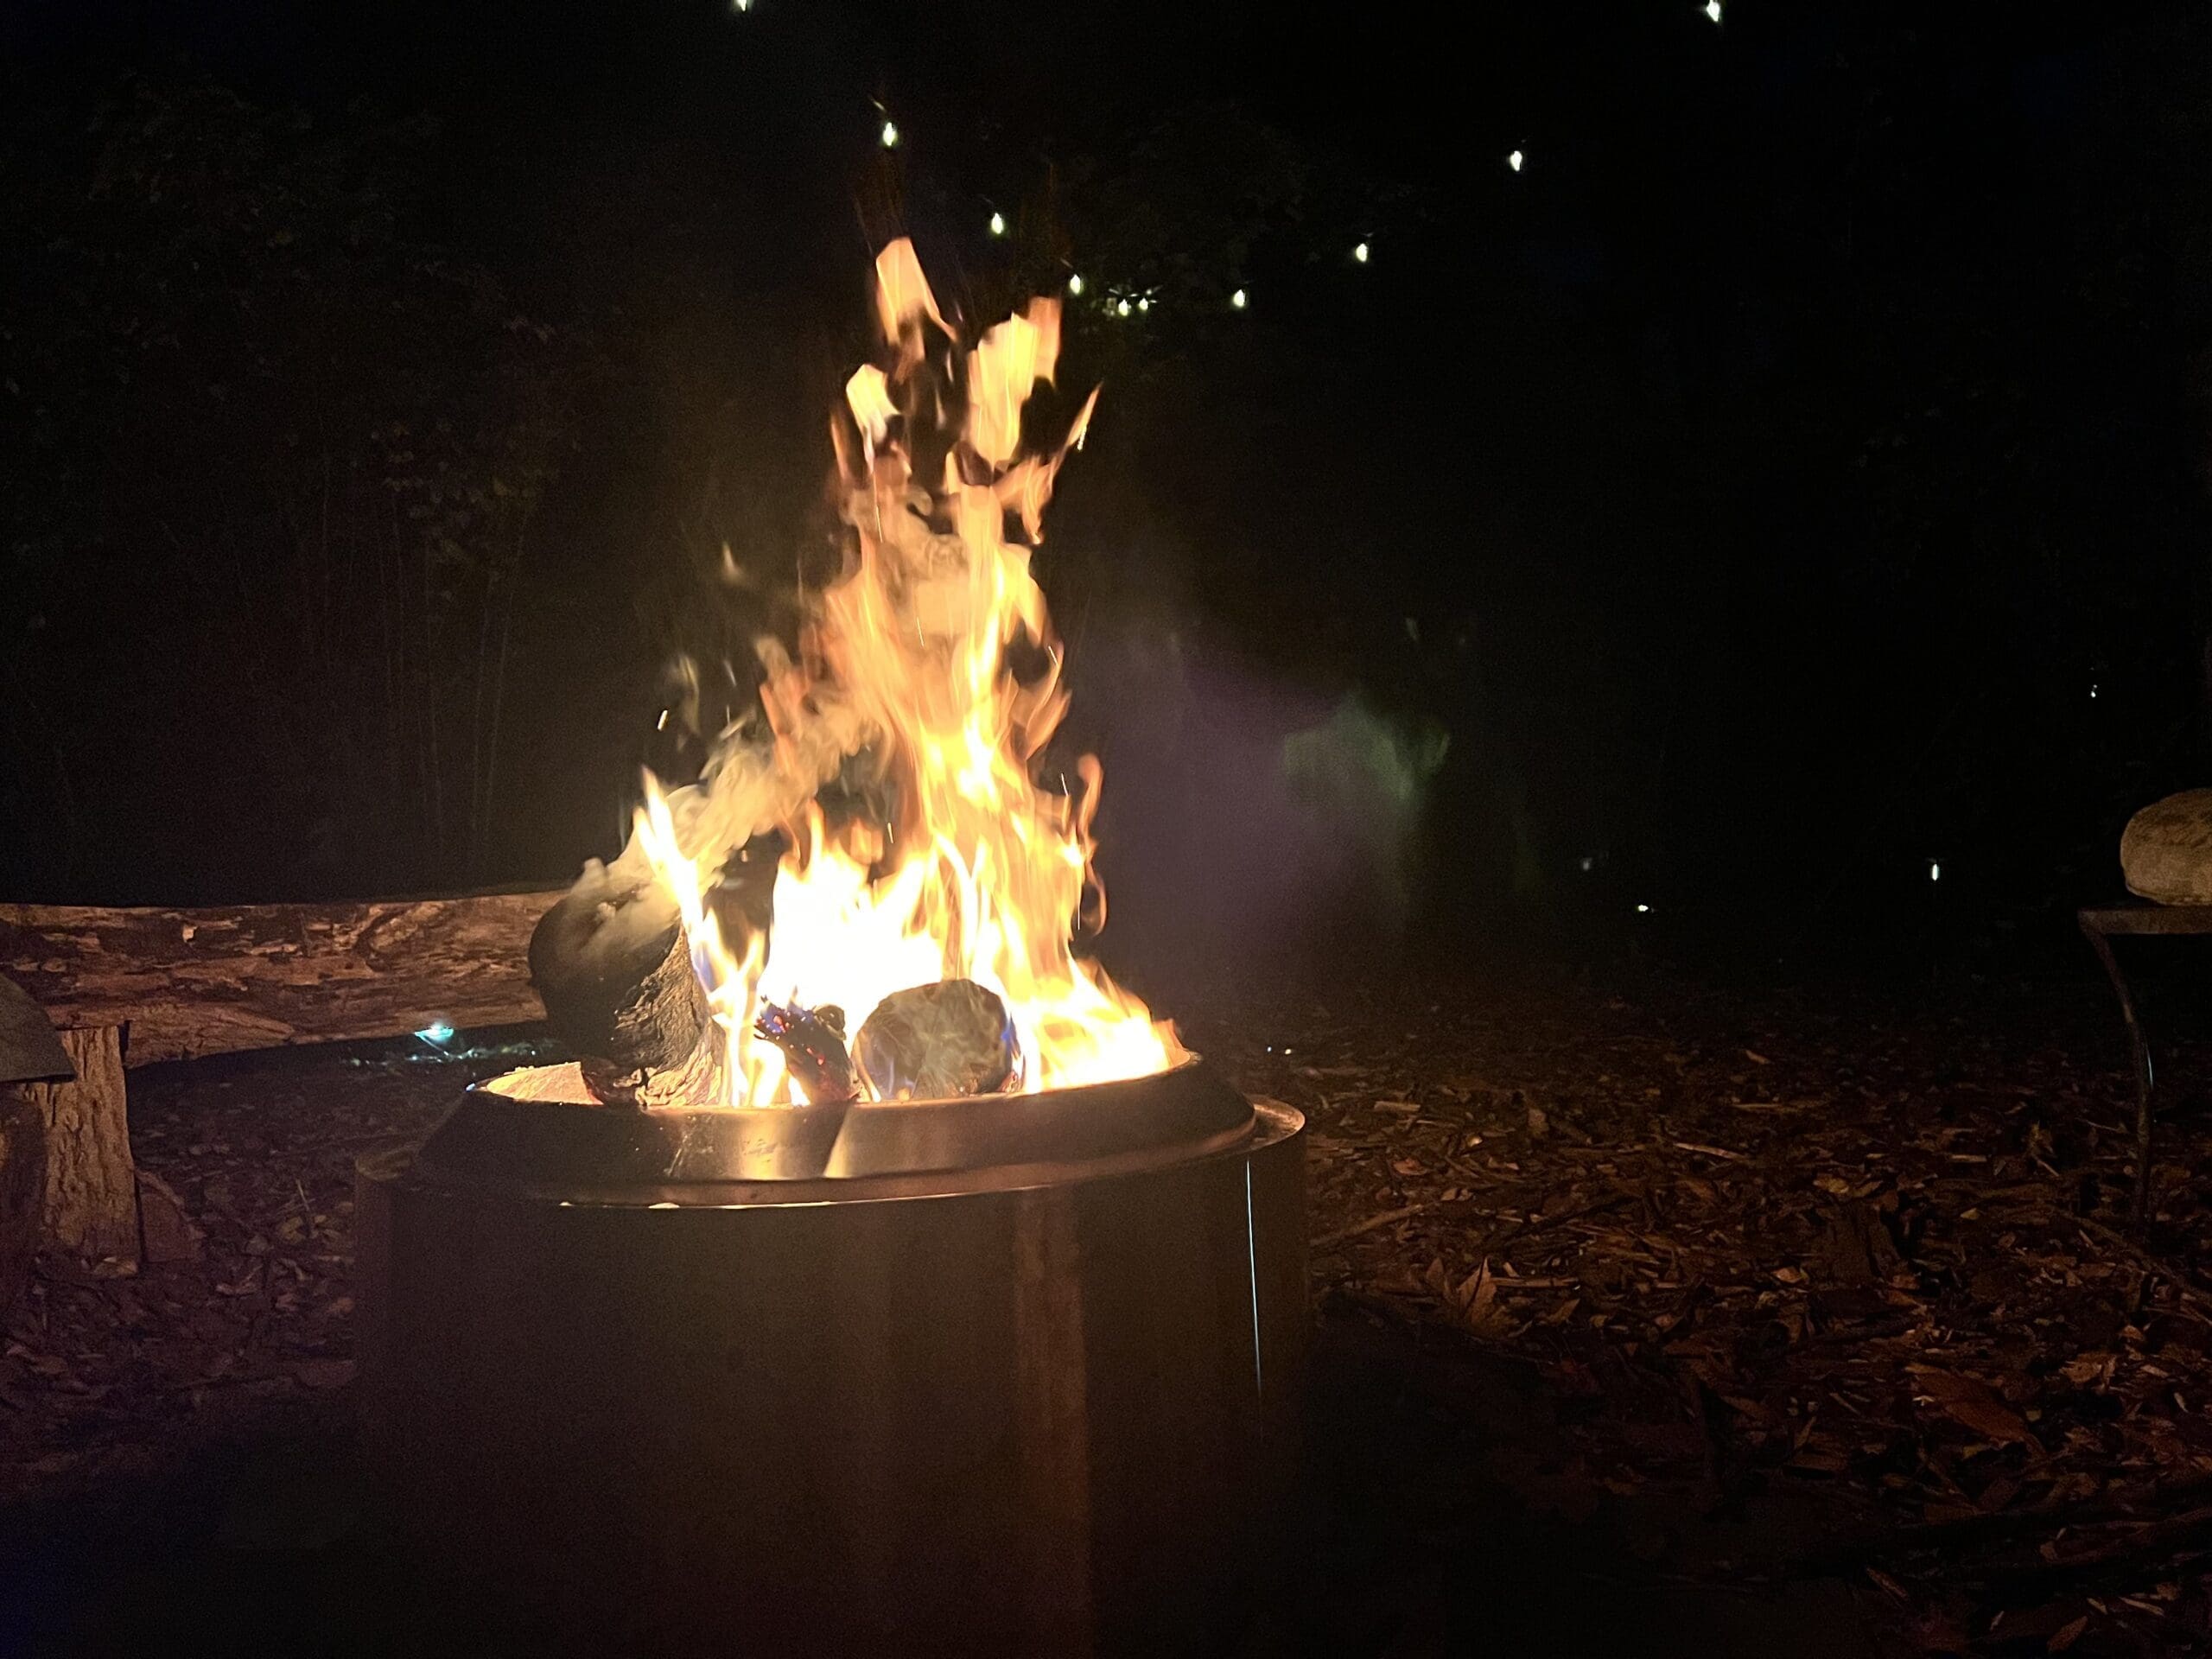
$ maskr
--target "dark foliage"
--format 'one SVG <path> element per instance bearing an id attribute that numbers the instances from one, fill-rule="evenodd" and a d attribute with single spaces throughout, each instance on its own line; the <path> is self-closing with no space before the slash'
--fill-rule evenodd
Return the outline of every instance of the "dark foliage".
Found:
<path id="1" fill-rule="evenodd" d="M 1695 9 L 1579 4 L 1476 14 L 1477 52 L 1425 52 L 1413 16 L 1273 18 L 1264 58 L 1234 16 L 1128 4 L 1039 18 L 1010 7 L 677 9 L 556 19 L 511 8 L 335 8 L 308 27 L 245 4 L 156 26 L 101 8 L 22 18 L 3 178 L 22 233 L 5 241 L 7 535 L 4 840 L 17 891 L 41 897 L 230 898 L 556 877 L 613 839 L 640 759 L 680 771 L 746 692 L 752 634 L 789 624 L 794 585 L 822 568 L 820 419 L 861 340 L 864 260 L 880 237 L 911 231 L 950 303 L 975 318 L 1077 275 L 1067 386 L 1108 389 L 1040 567 L 1075 652 L 1076 730 L 1109 760 L 1105 867 L 1136 949 L 1535 931 L 1592 944 L 1638 934 L 1756 954 L 1843 931 L 1940 948 L 1994 943 L 2113 886 L 2112 836 L 2134 804 L 2200 777 L 2207 755 L 2203 486 L 2208 29 L 2166 8 L 1935 17 L 1736 0 L 1717 29 Z M 1273 849 L 1223 880 L 1224 846 Z"/>
<path id="2" fill-rule="evenodd" d="M 9 243 L 10 445 L 26 460 L 1 482 L 10 541 L 9 692 L 13 842 L 35 889 L 172 891 L 430 885 L 482 873 L 499 791 L 516 600 L 547 485 L 576 443 L 573 408 L 591 365 L 582 340 L 518 314 L 488 270 L 420 239 L 405 227 L 430 124 L 352 121 L 332 130 L 199 79 L 164 83 L 133 77 L 118 84 L 62 145 L 53 113 L 17 137 L 5 174 L 23 236 Z"/>

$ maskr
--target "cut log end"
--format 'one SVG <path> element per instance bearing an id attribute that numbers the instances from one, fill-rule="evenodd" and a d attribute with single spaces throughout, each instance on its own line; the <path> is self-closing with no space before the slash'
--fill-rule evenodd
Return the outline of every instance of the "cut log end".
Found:
<path id="1" fill-rule="evenodd" d="M 658 882 L 627 871 L 594 865 L 538 924 L 529 950 L 532 975 L 553 1030 L 581 1057 L 585 1081 L 603 1103 L 630 1104 L 672 1103 L 681 1091 L 706 1089 L 720 1071 L 719 1046 L 705 991 L 693 967 L 688 938 L 675 900 Z"/>

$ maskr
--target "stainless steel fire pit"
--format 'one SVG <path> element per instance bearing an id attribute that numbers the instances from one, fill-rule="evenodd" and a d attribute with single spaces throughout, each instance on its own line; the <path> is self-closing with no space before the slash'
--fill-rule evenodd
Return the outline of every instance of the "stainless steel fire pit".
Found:
<path id="1" fill-rule="evenodd" d="M 419 1150 L 364 1160 L 359 1175 L 364 1376 L 369 1457 L 395 1522 L 412 1542 L 536 1595 L 560 1595 L 620 1650 L 1071 1652 L 1186 1646 L 1234 1617 L 1236 1587 L 1285 1484 L 1306 1326 L 1301 1118 L 1271 1104 L 1255 1108 L 1195 1062 L 1148 1079 L 1035 1095 L 817 1110 L 639 1113 L 472 1092 Z"/>

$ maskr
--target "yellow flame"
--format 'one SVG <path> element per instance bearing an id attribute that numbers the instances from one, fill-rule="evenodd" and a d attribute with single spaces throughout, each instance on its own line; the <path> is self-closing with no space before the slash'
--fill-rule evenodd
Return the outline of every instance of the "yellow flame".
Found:
<path id="1" fill-rule="evenodd" d="M 951 339 L 910 244 L 899 239 L 877 257 L 878 318 L 896 365 L 859 369 L 845 386 L 861 453 L 843 456 L 844 517 L 858 544 L 856 567 L 823 594 L 802 652 L 805 673 L 772 677 L 762 695 L 780 741 L 817 689 L 857 712 L 899 800 L 899 823 L 831 826 L 817 804 L 808 803 L 775 878 L 772 929 L 734 951 L 725 941 L 707 892 L 714 875 L 681 842 L 667 801 L 649 778 L 636 839 L 681 907 L 698 969 L 728 1044 L 728 1104 L 760 1106 L 794 1101 L 780 1052 L 752 1032 L 763 1002 L 840 1007 L 855 1031 L 886 995 L 919 984 L 962 976 L 992 989 L 1007 1003 L 1023 1057 L 1018 1087 L 1033 1091 L 1150 1074 L 1185 1057 L 1172 1029 L 1071 948 L 1087 898 L 1103 913 L 1090 861 L 1100 772 L 1085 756 L 1077 793 L 1039 788 L 1030 766 L 1065 711 L 1059 648 L 1031 567 L 1031 546 L 1006 539 L 1009 512 L 1033 544 L 1058 468 L 1087 428 L 1095 391 L 1055 452 L 1021 455 L 1023 410 L 1036 385 L 1052 378 L 1061 343 L 1059 304 L 1044 297 L 986 332 L 964 363 L 965 421 L 933 489 L 913 476 L 895 392 L 928 359 L 930 327 Z M 1026 683 L 1008 665 L 1015 643 L 1026 640 L 1043 664 Z"/>

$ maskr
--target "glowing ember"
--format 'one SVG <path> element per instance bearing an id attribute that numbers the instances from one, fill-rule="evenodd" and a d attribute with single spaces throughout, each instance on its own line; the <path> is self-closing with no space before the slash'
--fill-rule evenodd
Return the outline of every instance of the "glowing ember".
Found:
<path id="1" fill-rule="evenodd" d="M 793 663 L 766 645 L 761 698 L 772 739 L 732 728 L 700 785 L 664 794 L 651 777 L 626 865 L 641 857 L 678 908 L 726 1053 L 721 1101 L 695 1103 L 766 1107 L 800 1100 L 785 1051 L 795 1012 L 835 1007 L 857 1033 L 886 997 L 921 986 L 965 979 L 1002 1002 L 1017 1058 L 1007 1087 L 1028 1092 L 1125 1078 L 1163 1070 L 1185 1056 L 1171 1029 L 1071 949 L 1075 928 L 1103 922 L 1103 903 L 1090 863 L 1100 772 L 1089 756 L 1077 765 L 1075 793 L 1039 788 L 1030 768 L 1065 710 L 1060 651 L 1029 562 L 1058 467 L 1082 439 L 1095 392 L 1057 447 L 1040 453 L 1024 444 L 1023 410 L 1036 385 L 1052 382 L 1060 344 L 1059 305 L 1044 297 L 985 332 L 963 357 L 906 240 L 877 258 L 878 314 L 890 361 L 856 371 L 833 429 L 852 551 L 845 575 L 818 598 Z M 773 924 L 766 934 L 726 941 L 711 897 L 722 865 L 753 834 L 782 826 L 791 845 L 773 884 Z M 812 795 L 859 755 L 890 822 L 825 813 Z M 940 476 L 918 476 L 915 456 L 941 454 Z"/>

